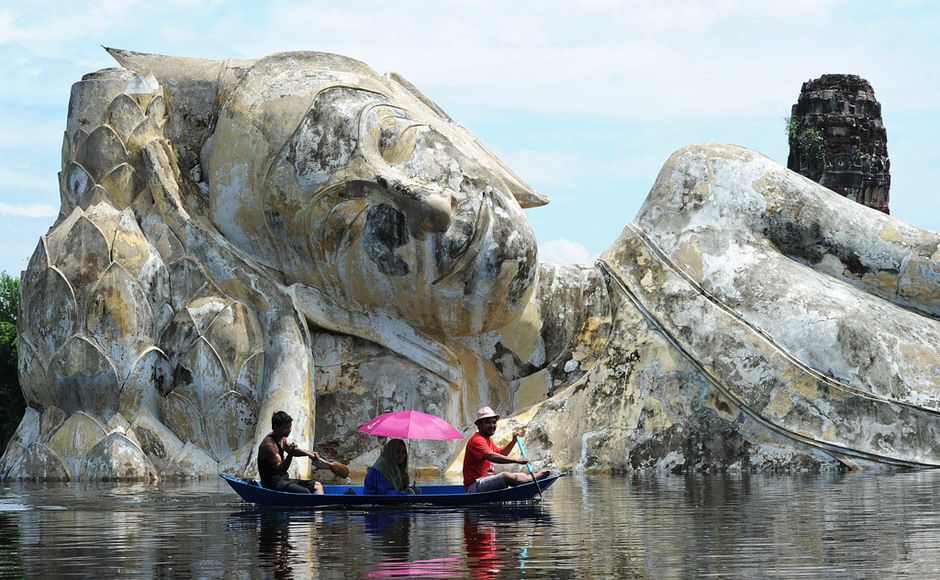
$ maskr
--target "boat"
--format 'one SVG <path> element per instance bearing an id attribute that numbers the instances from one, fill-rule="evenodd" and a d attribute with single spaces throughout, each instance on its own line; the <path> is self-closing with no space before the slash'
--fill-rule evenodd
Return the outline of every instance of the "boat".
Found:
<path id="1" fill-rule="evenodd" d="M 567 473 L 561 472 L 538 481 L 538 486 L 532 482 L 489 492 L 467 493 L 460 484 L 418 486 L 420 493 L 412 495 L 376 495 L 364 494 L 363 486 L 349 485 L 324 485 L 324 494 L 309 494 L 284 492 L 263 488 L 255 481 L 224 474 L 219 474 L 244 501 L 260 506 L 313 507 L 328 506 L 419 505 L 454 506 L 472 506 L 506 502 L 529 502 L 538 499 L 541 494 Z"/>

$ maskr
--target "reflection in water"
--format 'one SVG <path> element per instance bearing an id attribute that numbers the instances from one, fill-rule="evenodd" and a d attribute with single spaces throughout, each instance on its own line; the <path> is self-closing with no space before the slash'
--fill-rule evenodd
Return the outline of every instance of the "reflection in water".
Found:
<path id="1" fill-rule="evenodd" d="M 882 577 L 940 577 L 940 471 L 771 476 L 761 475 L 570 477 L 557 482 L 539 506 L 474 509 L 397 508 L 310 510 L 251 509 L 225 487 L 209 484 L 166 484 L 153 488 L 137 486 L 7 484 L 0 492 L 0 577 L 243 578 L 431 578 L 612 577 L 619 578 Z"/>
<path id="2" fill-rule="evenodd" d="M 292 569 L 290 561 L 291 554 L 294 549 L 289 542 L 289 515 L 282 512 L 276 511 L 261 512 L 260 519 L 258 558 L 262 565 L 269 566 L 274 573 L 274 577 L 280 579 L 293 578 Z"/>
<path id="3" fill-rule="evenodd" d="M 22 563 L 19 554 L 18 546 L 19 528 L 17 519 L 14 515 L 0 512 L 0 576 L 23 576 Z"/>
<path id="4" fill-rule="evenodd" d="M 494 522 L 481 518 L 478 514 L 467 512 L 464 516 L 464 542 L 468 559 L 468 564 L 475 578 L 496 578 L 500 572 L 497 550 L 497 526 Z"/>
<path id="5" fill-rule="evenodd" d="M 267 509 L 253 509 L 232 514 L 227 529 L 244 536 L 255 533 L 257 541 L 257 554 L 260 567 L 271 572 L 273 578 L 286 579 L 294 578 L 294 564 L 300 563 L 300 558 L 295 548 L 290 542 L 290 524 L 291 512 Z"/>
<path id="6" fill-rule="evenodd" d="M 536 525 L 550 525 L 550 520 L 543 508 L 528 506 L 498 506 L 491 508 L 438 509 L 427 508 L 411 509 L 377 509 L 364 514 L 364 529 L 370 540 L 370 560 L 374 562 L 363 576 L 373 578 L 381 577 L 488 578 L 500 577 L 500 570 L 523 568 L 526 548 Z M 453 542 L 460 542 L 465 548 L 466 560 L 454 556 Z M 447 530 L 449 542 L 443 542 L 440 533 L 442 527 Z"/>
<path id="7" fill-rule="evenodd" d="M 389 560 L 400 559 L 406 561 L 409 557 L 410 538 L 413 516 L 408 510 L 378 509 L 364 514 L 364 530 L 371 538 L 371 543 L 379 548 L 385 558 Z"/>
<path id="8" fill-rule="evenodd" d="M 501 577 L 504 570 L 525 569 L 528 553 L 528 548 L 539 528 L 551 528 L 551 519 L 548 511 L 544 511 L 541 507 L 521 507 L 505 510 L 497 508 L 476 511 L 468 510 L 463 515 L 463 527 L 464 543 L 471 575 L 475 578 L 492 578 Z"/>

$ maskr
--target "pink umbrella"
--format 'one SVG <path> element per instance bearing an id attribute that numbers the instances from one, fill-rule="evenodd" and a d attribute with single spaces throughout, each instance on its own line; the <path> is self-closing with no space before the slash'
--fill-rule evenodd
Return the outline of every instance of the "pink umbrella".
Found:
<path id="1" fill-rule="evenodd" d="M 422 439 L 441 440 L 462 439 L 463 435 L 448 422 L 438 417 L 425 413 L 413 410 L 385 413 L 367 422 L 358 428 L 358 431 L 372 435 L 406 439 Z"/>

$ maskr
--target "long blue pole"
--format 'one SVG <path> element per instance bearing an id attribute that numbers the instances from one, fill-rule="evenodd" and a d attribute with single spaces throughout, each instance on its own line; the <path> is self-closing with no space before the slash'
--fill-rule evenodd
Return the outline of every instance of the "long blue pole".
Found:
<path id="1" fill-rule="evenodd" d="M 528 471 L 532 477 L 537 489 L 540 499 L 542 499 L 542 493 L 537 479 L 533 471 L 532 467 L 530 463 L 526 463 Z M 516 434 L 516 442 L 519 448 L 522 457 L 527 459 L 527 455 L 523 444 L 520 437 Z"/>

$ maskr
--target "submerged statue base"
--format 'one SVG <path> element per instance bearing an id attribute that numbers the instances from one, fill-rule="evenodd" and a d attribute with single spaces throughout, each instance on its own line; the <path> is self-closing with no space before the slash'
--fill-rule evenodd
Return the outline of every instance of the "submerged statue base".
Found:
<path id="1" fill-rule="evenodd" d="M 565 469 L 769 470 L 939 465 L 940 389 L 940 237 L 846 200 L 755 153 L 723 144 L 682 148 L 667 161 L 639 214 L 594 266 L 536 264 L 536 241 L 521 209 L 547 202 L 473 137 L 399 75 L 380 76 L 357 60 L 321 53 L 284 53 L 254 61 L 203 61 L 111 50 L 123 68 L 93 72 L 73 87 L 64 142 L 60 216 L 39 245 L 23 277 L 19 335 L 21 382 L 29 408 L 0 462 L 1 478 L 135 480 L 256 473 L 254 453 L 275 409 L 293 415 L 297 442 L 366 469 L 380 443 L 354 431 L 364 420 L 390 409 L 417 408 L 466 427 L 481 404 L 492 405 L 527 431 L 530 454 Z M 413 442 L 412 466 L 439 469 L 459 464 L 460 442 Z"/>

